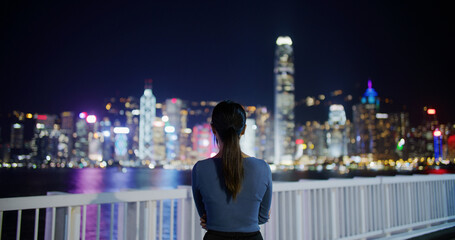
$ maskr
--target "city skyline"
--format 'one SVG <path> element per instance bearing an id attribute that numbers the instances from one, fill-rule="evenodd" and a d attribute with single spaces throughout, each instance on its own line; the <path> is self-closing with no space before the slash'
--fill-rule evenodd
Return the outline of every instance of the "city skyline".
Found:
<path id="1" fill-rule="evenodd" d="M 2 113 L 18 110 L 45 113 L 58 113 L 64 111 L 98 111 L 103 109 L 104 99 L 113 96 L 131 96 L 140 97 L 145 79 L 152 78 L 158 103 L 174 97 L 192 101 L 233 99 L 245 105 L 263 105 L 273 109 L 273 70 L 275 39 L 282 34 L 292 37 L 295 54 L 295 93 L 297 101 L 309 96 L 340 89 L 353 95 L 353 101 L 357 101 L 365 89 L 367 80 L 371 79 L 375 88 L 381 97 L 394 99 L 395 103 L 407 105 L 407 110 L 415 115 L 426 105 L 436 107 L 441 122 L 454 121 L 455 115 L 451 109 L 450 88 L 446 85 L 452 75 L 453 29 L 449 26 L 453 19 L 444 3 L 425 4 L 410 2 L 391 3 L 387 2 L 351 3 L 328 2 L 324 3 L 303 3 L 284 2 L 280 5 L 247 3 L 226 5 L 212 3 L 207 5 L 152 3 L 133 5 L 116 2 L 109 5 L 64 3 L 51 4 L 6 3 L 1 29 L 3 34 L 1 67 L 2 89 L 1 93 Z"/>

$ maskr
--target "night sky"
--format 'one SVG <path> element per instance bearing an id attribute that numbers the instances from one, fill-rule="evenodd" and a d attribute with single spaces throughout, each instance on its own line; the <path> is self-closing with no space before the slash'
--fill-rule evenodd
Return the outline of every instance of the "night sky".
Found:
<path id="1" fill-rule="evenodd" d="M 104 99 L 114 96 L 142 96 L 145 79 L 153 78 L 153 90 L 158 102 L 174 97 L 190 100 L 215 100 L 232 99 L 247 105 L 273 106 L 273 75 L 275 40 L 279 35 L 289 35 L 294 43 L 296 100 L 340 89 L 353 95 L 356 100 L 365 91 L 369 77 L 381 98 L 392 98 L 396 104 L 406 105 L 413 118 L 421 113 L 424 105 L 436 107 L 441 122 L 455 121 L 454 88 L 449 86 L 454 76 L 454 35 L 455 17 L 448 1 L 227 1 L 223 3 L 212 1 L 148 1 L 131 3 L 127 1 L 24 1 L 8 0 L 1 3 L 0 75 L 1 79 L 0 96 L 2 113 L 16 109 L 24 112 L 57 113 L 65 110 L 94 112 L 103 109 Z"/>

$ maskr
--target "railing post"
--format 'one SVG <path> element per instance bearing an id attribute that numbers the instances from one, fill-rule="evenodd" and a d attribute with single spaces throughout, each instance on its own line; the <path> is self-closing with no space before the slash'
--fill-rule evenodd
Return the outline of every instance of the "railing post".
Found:
<path id="1" fill-rule="evenodd" d="M 390 201 L 389 203 L 390 197 L 390 185 L 388 184 L 384 184 L 381 177 L 381 183 L 384 193 L 384 214 L 385 212 L 384 221 L 385 219 L 384 228 L 385 234 L 386 236 L 390 236 L 390 232 L 386 231 L 391 227 L 390 210 Z"/>
<path id="2" fill-rule="evenodd" d="M 65 207 L 61 207 L 57 208 L 46 208 L 45 240 L 60 239 L 65 239 L 65 224 L 67 224 L 66 217 L 68 213 L 67 208 Z M 47 194 L 48 196 L 57 195 L 65 195 L 68 193 L 60 192 L 48 192 Z"/>
<path id="3" fill-rule="evenodd" d="M 442 194 L 443 210 L 443 217 L 447 218 L 448 217 L 448 213 L 449 207 L 448 209 L 447 192 L 446 181 L 443 181 L 442 184 Z M 446 220 L 445 222 L 447 222 Z"/>
<path id="4" fill-rule="evenodd" d="M 330 194 L 331 206 L 331 214 L 332 230 L 332 239 L 338 239 L 339 237 L 338 227 L 339 227 L 338 221 L 339 219 L 337 204 L 336 199 L 338 199 L 337 196 L 337 189 L 335 188 L 331 188 Z"/>
<path id="5" fill-rule="evenodd" d="M 362 233 L 366 233 L 366 215 L 365 198 L 365 186 L 361 186 L 359 187 L 360 193 L 360 214 L 361 220 L 360 218 L 361 227 L 360 232 Z"/>
<path id="6" fill-rule="evenodd" d="M 70 240 L 79 240 L 80 238 L 81 215 L 81 207 L 79 206 L 74 206 L 72 207 L 68 207 L 68 211 L 69 215 L 68 220 L 68 230 L 67 239 Z"/>
<path id="7" fill-rule="evenodd" d="M 194 231 L 194 227 L 192 227 L 193 223 L 192 224 L 193 219 L 191 218 L 192 214 L 192 205 L 193 203 L 191 186 L 178 186 L 178 189 L 186 189 L 188 193 L 187 197 L 179 200 L 179 202 L 177 208 L 178 213 L 177 216 L 177 239 L 187 240 L 188 239 L 192 239 L 193 231 Z"/>
<path id="8" fill-rule="evenodd" d="M 412 192 L 412 183 L 407 183 L 408 203 L 409 219 L 408 217 L 409 221 L 408 224 L 412 224 L 413 222 L 413 213 L 412 209 L 413 205 Z M 412 231 L 412 229 L 409 229 L 409 231 Z"/>
<path id="9" fill-rule="evenodd" d="M 157 219 L 156 221 L 157 215 L 156 216 L 157 210 L 157 202 L 155 201 L 148 201 L 148 224 L 147 228 L 149 229 L 148 234 L 148 239 L 152 240 L 156 240 L 156 231 Z"/>
<path id="10" fill-rule="evenodd" d="M 302 232 L 303 227 L 302 214 L 303 216 L 302 207 L 303 204 L 302 199 L 302 191 L 298 190 L 295 194 L 295 222 L 294 226 L 296 229 L 296 234 L 295 239 L 303 239 Z"/>

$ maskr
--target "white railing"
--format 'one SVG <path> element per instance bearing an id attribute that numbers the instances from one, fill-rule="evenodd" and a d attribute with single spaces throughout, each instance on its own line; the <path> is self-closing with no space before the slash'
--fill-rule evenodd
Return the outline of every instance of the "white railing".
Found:
<path id="1" fill-rule="evenodd" d="M 430 175 L 344 179 L 316 180 L 304 180 L 297 182 L 274 182 L 271 220 L 260 228 L 265 239 L 350 239 L 387 238 L 408 238 L 455 226 L 455 175 Z M 70 194 L 47 196 L 12 198 L 0 199 L 0 239 L 3 228 L 5 239 L 38 239 L 38 235 L 44 235 L 45 239 L 202 239 L 204 231 L 199 225 L 199 219 L 192 198 L 190 186 L 182 186 L 178 189 L 164 190 L 130 191 L 111 193 L 89 194 Z"/>
<path id="2" fill-rule="evenodd" d="M 10 221 L 3 222 L 4 213 L 17 212 L 15 225 L 16 239 L 20 239 L 23 230 L 28 235 L 23 239 L 38 239 L 38 235 L 43 232 L 41 228 L 45 227 L 44 232 L 45 239 L 140 239 L 174 239 L 175 227 L 174 218 L 176 205 L 176 200 L 187 198 L 188 192 L 184 189 L 165 190 L 129 191 L 110 193 L 88 194 L 68 194 L 45 196 L 9 198 L 0 199 L 0 240 L 2 235 L 2 226 L 14 223 Z M 26 210 L 33 210 L 27 215 L 33 215 L 26 224 L 22 222 L 22 213 Z M 45 212 L 45 226 L 40 226 L 40 213 L 43 208 Z M 5 239 L 12 239 L 11 235 Z"/>
<path id="3" fill-rule="evenodd" d="M 263 232 L 266 239 L 361 239 L 383 237 L 389 237 L 406 238 L 416 236 L 454 226 L 455 214 L 455 175 L 424 175 L 420 176 L 407 176 L 343 179 L 336 179 L 324 181 L 302 181 L 294 183 L 274 183 L 274 189 L 272 215 L 269 223 L 264 226 Z"/>

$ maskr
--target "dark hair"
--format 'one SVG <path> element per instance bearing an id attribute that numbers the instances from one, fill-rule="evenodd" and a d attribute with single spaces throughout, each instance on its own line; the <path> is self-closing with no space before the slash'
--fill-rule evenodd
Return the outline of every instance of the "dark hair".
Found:
<path id="1" fill-rule="evenodd" d="M 232 195 L 234 200 L 240 191 L 244 173 L 242 155 L 239 142 L 241 133 L 244 129 L 246 120 L 246 114 L 244 108 L 240 104 L 227 100 L 228 101 L 223 101 L 217 104 L 213 110 L 212 115 L 212 120 L 211 124 L 220 137 L 223 144 L 222 155 L 223 172 L 226 188 Z"/>

